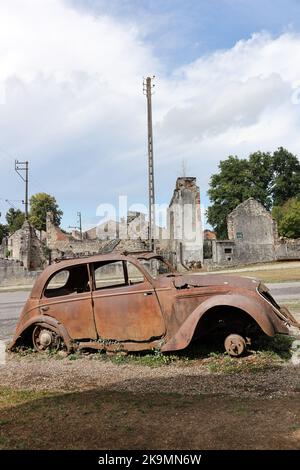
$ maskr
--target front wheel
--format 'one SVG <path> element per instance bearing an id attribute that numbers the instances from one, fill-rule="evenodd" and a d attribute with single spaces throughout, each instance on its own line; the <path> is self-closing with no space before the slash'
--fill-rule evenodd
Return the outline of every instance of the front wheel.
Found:
<path id="1" fill-rule="evenodd" d="M 32 335 L 32 340 L 35 351 L 42 352 L 51 350 L 54 351 L 58 351 L 62 345 L 62 340 L 60 336 L 55 332 L 39 325 L 34 328 Z"/>
<path id="2" fill-rule="evenodd" d="M 247 344 L 246 346 L 246 341 L 243 337 L 238 334 L 231 334 L 226 337 L 226 338 L 224 342 L 225 349 L 226 351 L 230 356 L 237 357 L 241 356 L 246 350 Z"/>

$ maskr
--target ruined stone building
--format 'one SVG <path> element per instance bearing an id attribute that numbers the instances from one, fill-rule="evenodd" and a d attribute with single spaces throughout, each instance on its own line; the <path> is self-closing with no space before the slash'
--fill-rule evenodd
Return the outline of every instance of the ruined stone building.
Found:
<path id="1" fill-rule="evenodd" d="M 202 231 L 202 225 L 200 207 L 200 192 L 194 177 L 179 177 L 177 181 L 167 212 L 167 228 L 156 227 L 157 251 L 171 261 L 179 270 L 198 268 L 202 266 L 231 266 L 290 259 L 300 259 L 300 240 L 285 239 L 278 237 L 276 222 L 268 211 L 256 199 L 250 198 L 237 206 L 228 216 L 228 240 L 217 240 L 214 232 L 208 230 Z M 40 270 L 50 261 L 57 258 L 90 255 L 98 253 L 148 251 L 148 224 L 145 214 L 130 211 L 125 219 L 118 221 L 110 220 L 88 230 L 81 235 L 77 232 L 67 233 L 55 225 L 51 213 L 47 214 L 46 232 L 41 235 L 35 231 L 28 221 L 25 221 L 23 227 L 4 240 L 0 248 L 0 256 L 6 269 L 16 271 L 18 266 L 28 272 Z M 17 264 L 7 266 L 10 261 Z"/>
<path id="2" fill-rule="evenodd" d="M 110 220 L 88 230 L 81 235 L 76 230 L 71 234 L 67 233 L 53 223 L 52 213 L 47 213 L 46 232 L 42 241 L 27 221 L 21 229 L 10 236 L 6 242 L 7 247 L 2 249 L 2 259 L 8 254 L 9 259 L 21 262 L 25 269 L 30 270 L 42 269 L 48 262 L 57 258 L 90 255 L 98 253 L 143 251 L 148 251 L 148 223 L 144 213 L 129 211 L 126 220 L 115 221 Z M 165 256 L 180 269 L 201 267 L 203 259 L 203 245 L 200 206 L 200 193 L 194 177 L 183 177 L 177 179 L 176 186 L 168 210 L 166 228 L 156 226 L 155 231 L 157 242 L 157 251 Z"/>
<path id="3" fill-rule="evenodd" d="M 58 227 L 54 225 L 51 213 L 47 213 L 47 227 L 46 231 L 47 235 L 47 248 L 50 250 L 52 259 L 56 258 L 89 255 L 100 253 L 108 253 L 112 251 L 142 251 L 147 250 L 147 240 L 143 240 L 137 236 L 131 239 L 127 237 L 123 239 L 119 238 L 117 230 L 117 237 L 112 235 L 116 232 L 105 230 L 107 223 L 101 225 L 83 233 L 82 240 L 64 232 Z M 111 221 L 110 227 L 114 226 L 114 230 L 119 226 L 118 222 Z M 129 226 L 132 221 L 133 220 L 129 217 Z"/>
<path id="4" fill-rule="evenodd" d="M 211 252 L 205 261 L 205 264 L 221 265 L 228 265 L 247 264 L 272 261 L 284 259 L 300 259 L 300 240 L 293 240 L 283 239 L 278 237 L 277 224 L 270 212 L 265 209 L 263 205 L 253 198 L 250 198 L 237 206 L 228 216 L 227 220 L 228 240 L 211 240 Z"/>
<path id="5" fill-rule="evenodd" d="M 2 245 L 0 248 L 0 257 L 5 258 L 9 258 L 20 263 L 26 270 L 38 270 L 45 262 L 45 256 L 43 248 L 43 244 L 35 230 L 26 219 L 22 227 L 7 238 L 3 240 Z"/>
<path id="6" fill-rule="evenodd" d="M 176 182 L 176 186 L 168 210 L 167 220 L 168 238 L 167 250 L 173 254 L 173 262 L 175 266 L 181 266 L 189 268 L 198 268 L 202 266 L 203 260 L 203 236 L 200 205 L 200 190 L 196 183 L 196 177 L 179 177 Z"/>

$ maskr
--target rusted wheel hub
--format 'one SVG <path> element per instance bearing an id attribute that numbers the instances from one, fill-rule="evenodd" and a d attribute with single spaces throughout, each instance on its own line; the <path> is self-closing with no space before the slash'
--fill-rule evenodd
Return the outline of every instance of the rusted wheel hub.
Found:
<path id="1" fill-rule="evenodd" d="M 246 348 L 246 343 L 245 339 L 241 336 L 237 334 L 230 334 L 230 335 L 226 337 L 224 344 L 226 350 L 229 355 L 232 356 L 236 357 L 240 356 L 245 352 Z"/>
<path id="2" fill-rule="evenodd" d="M 47 329 L 37 325 L 33 331 L 32 339 L 33 341 L 33 345 L 36 350 L 40 352 L 45 351 L 50 349 L 55 351 L 59 349 L 61 342 L 60 337 L 53 331 Z"/>

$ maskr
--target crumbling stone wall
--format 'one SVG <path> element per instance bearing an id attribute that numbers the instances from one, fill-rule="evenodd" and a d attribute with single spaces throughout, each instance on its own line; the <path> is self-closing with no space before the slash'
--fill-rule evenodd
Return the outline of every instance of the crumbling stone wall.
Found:
<path id="1" fill-rule="evenodd" d="M 43 244 L 38 237 L 35 230 L 31 225 L 28 220 L 25 220 L 22 228 L 15 232 L 7 238 L 6 243 L 3 244 L 3 251 L 6 252 L 3 257 L 7 254 L 9 259 L 20 262 L 21 265 L 27 270 L 31 271 L 41 269 L 45 264 L 46 260 L 43 247 Z"/>
<path id="2" fill-rule="evenodd" d="M 299 260 L 300 258 L 300 239 L 294 239 L 280 238 L 277 243 L 275 247 L 275 255 L 277 260 L 285 260 L 283 259 L 290 260 L 296 259 Z"/>
<path id="3" fill-rule="evenodd" d="M 168 230 L 169 240 L 168 247 L 169 251 L 173 253 L 177 267 L 181 266 L 191 268 L 201 267 L 203 260 L 203 236 L 201 220 L 200 201 L 200 194 L 199 187 L 197 186 L 195 177 L 179 177 L 176 182 L 176 186 L 168 210 Z"/>
<path id="4" fill-rule="evenodd" d="M 147 246 L 144 241 L 139 238 L 121 240 L 117 238 L 112 239 L 108 238 L 102 239 L 97 238 L 91 239 L 84 236 L 82 240 L 76 239 L 70 235 L 65 233 L 58 227 L 54 225 L 52 214 L 48 212 L 47 217 L 46 231 L 47 229 L 47 246 L 51 253 L 51 257 L 52 259 L 64 257 L 80 256 L 91 255 L 101 253 L 107 253 L 113 251 L 119 252 L 126 251 L 143 251 L 147 249 Z M 89 231 L 89 236 L 93 236 L 93 232 Z"/>
<path id="5" fill-rule="evenodd" d="M 240 204 L 229 214 L 227 219 L 228 235 L 229 240 L 241 240 L 259 244 L 269 244 L 271 245 L 275 243 L 278 237 L 276 221 L 272 217 L 271 213 L 266 210 L 263 205 L 253 198 L 250 198 Z"/>
<path id="6" fill-rule="evenodd" d="M 0 283 L 1 287 L 20 286 L 31 286 L 38 275 L 40 274 L 41 270 L 28 271 L 19 261 L 5 259 L 0 259 Z"/>
<path id="7" fill-rule="evenodd" d="M 265 209 L 262 204 L 257 201 L 253 198 L 250 198 L 237 206 L 229 215 L 227 220 L 228 230 L 228 239 L 235 241 L 235 255 L 240 263 L 262 262 L 275 260 L 275 247 L 278 238 L 277 225 L 270 212 Z"/>

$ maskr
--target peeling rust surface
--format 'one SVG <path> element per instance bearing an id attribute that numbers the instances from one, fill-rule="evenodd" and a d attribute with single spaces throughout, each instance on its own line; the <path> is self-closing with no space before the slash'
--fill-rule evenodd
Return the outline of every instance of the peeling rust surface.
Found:
<path id="1" fill-rule="evenodd" d="M 228 275 L 205 275 L 179 274 L 169 265 L 165 266 L 166 270 L 165 274 L 153 275 L 147 264 L 153 261 L 163 263 L 162 258 L 150 253 L 142 253 L 135 256 L 127 254 L 109 254 L 61 261 L 46 268 L 36 281 L 31 293 L 22 311 L 10 349 L 25 342 L 38 324 L 61 337 L 62 343 L 68 351 L 77 348 L 105 349 L 109 351 L 139 351 L 157 348 L 163 351 L 172 351 L 185 348 L 192 341 L 223 328 L 225 334 L 246 334 L 246 329 L 254 323 L 266 334 L 272 336 L 277 333 L 288 333 L 288 325 L 299 326 L 288 310 L 279 306 L 271 296 L 268 290 L 259 280 Z"/>

